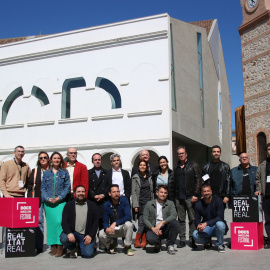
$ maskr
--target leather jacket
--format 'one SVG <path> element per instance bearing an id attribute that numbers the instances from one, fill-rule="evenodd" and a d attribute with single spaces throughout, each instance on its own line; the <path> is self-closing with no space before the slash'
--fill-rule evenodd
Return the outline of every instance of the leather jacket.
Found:
<path id="1" fill-rule="evenodd" d="M 197 162 L 187 160 L 186 164 L 185 165 L 185 183 L 186 195 L 187 197 L 192 196 L 200 197 L 200 190 L 202 183 L 201 174 L 201 170 Z M 180 165 L 180 161 L 178 161 L 178 162 L 175 166 L 173 172 L 174 172 L 174 176 L 176 189 L 176 198 L 177 198 L 179 193 L 178 190 L 179 186 L 177 177 L 176 170 Z"/>
<path id="2" fill-rule="evenodd" d="M 221 179 L 219 190 L 219 194 L 215 194 L 222 197 L 228 197 L 230 196 L 230 192 L 231 178 L 230 168 L 228 164 L 222 161 L 219 161 L 219 170 L 222 176 Z M 211 175 L 212 171 L 210 171 L 210 166 L 212 161 L 210 161 L 203 166 L 202 171 L 202 176 L 206 175 L 207 173 L 210 177 L 210 178 L 204 182 L 211 185 Z"/>

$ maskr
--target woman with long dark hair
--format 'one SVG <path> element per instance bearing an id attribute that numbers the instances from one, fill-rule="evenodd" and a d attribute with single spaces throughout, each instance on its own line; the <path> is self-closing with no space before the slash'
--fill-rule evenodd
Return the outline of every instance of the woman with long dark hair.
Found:
<path id="1" fill-rule="evenodd" d="M 61 227 L 63 209 L 66 203 L 67 196 L 70 192 L 70 179 L 68 171 L 65 168 L 65 164 L 64 160 L 62 156 L 59 152 L 54 152 L 50 158 L 51 166 L 50 170 L 45 171 L 43 175 L 41 190 L 42 192 L 42 201 L 44 201 L 44 207 L 46 215 L 47 229 L 47 245 L 51 245 L 52 249 L 50 255 L 57 257 L 61 257 L 63 254 L 63 247 L 60 241 L 60 235 L 62 231 L 62 225 Z"/>
<path id="2" fill-rule="evenodd" d="M 158 158 L 158 162 L 159 166 L 157 171 L 153 173 L 152 177 L 154 185 L 154 193 L 156 192 L 156 188 L 160 185 L 167 185 L 168 187 L 168 199 L 174 201 L 175 199 L 175 186 L 174 175 L 173 171 L 169 168 L 168 164 L 168 160 L 166 156 L 161 156 Z"/>
<path id="3" fill-rule="evenodd" d="M 45 171 L 50 168 L 49 160 L 49 156 L 47 152 L 43 151 L 41 151 L 38 155 L 38 159 L 36 168 L 32 170 L 29 180 L 27 197 L 39 198 L 39 227 L 35 228 L 36 234 L 36 245 L 35 243 L 36 249 L 38 254 L 42 252 L 43 252 L 44 230 L 44 215 L 43 217 L 44 204 L 41 200 L 41 188 L 42 178 Z"/>
<path id="4" fill-rule="evenodd" d="M 146 203 L 154 198 L 153 189 L 153 183 L 151 175 L 148 169 L 148 162 L 144 161 L 145 160 L 140 160 L 138 164 L 138 171 L 132 178 L 132 203 L 134 210 L 138 215 L 138 229 L 135 240 L 134 247 L 138 248 L 140 247 L 144 248 L 146 245 L 145 226 L 143 220 L 143 211 Z"/>

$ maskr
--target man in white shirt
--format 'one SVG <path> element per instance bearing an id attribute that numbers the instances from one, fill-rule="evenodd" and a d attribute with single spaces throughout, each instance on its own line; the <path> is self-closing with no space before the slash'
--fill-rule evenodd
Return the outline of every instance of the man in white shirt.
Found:
<path id="1" fill-rule="evenodd" d="M 167 239 L 167 247 L 168 253 L 172 255 L 177 251 L 173 248 L 179 231 L 179 224 L 176 219 L 177 215 L 174 203 L 168 199 L 167 201 L 168 187 L 165 185 L 159 185 L 156 192 L 157 198 L 148 202 L 147 203 L 144 209 L 143 218 L 144 223 L 148 230 L 146 234 L 147 242 L 152 245 L 155 245 L 155 251 L 158 252 L 160 251 L 161 243 L 161 239 Z"/>
<path id="2" fill-rule="evenodd" d="M 121 159 L 120 155 L 116 154 L 112 154 L 110 157 L 111 165 L 112 165 L 112 169 L 107 171 L 107 179 L 110 185 L 114 184 L 118 184 L 120 192 L 120 196 L 125 196 L 128 200 L 130 203 L 131 189 L 131 181 L 130 176 L 128 171 L 122 169 L 121 166 Z"/>

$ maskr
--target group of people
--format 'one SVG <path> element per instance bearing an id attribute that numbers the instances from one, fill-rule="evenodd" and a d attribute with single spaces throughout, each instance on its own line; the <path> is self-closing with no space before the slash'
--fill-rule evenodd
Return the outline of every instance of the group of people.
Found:
<path id="1" fill-rule="evenodd" d="M 193 249 L 197 248 L 196 243 L 203 243 L 206 250 L 212 247 L 211 237 L 217 237 L 216 245 L 219 252 L 225 252 L 224 237 L 228 229 L 227 223 L 224 219 L 224 211 L 232 195 L 262 195 L 265 218 L 265 229 L 269 240 L 270 234 L 270 144 L 266 144 L 266 151 L 267 158 L 258 168 L 250 164 L 248 155 L 244 152 L 240 156 L 240 165 L 231 170 L 228 164 L 220 160 L 221 154 L 221 148 L 217 145 L 212 146 L 212 159 L 201 168 L 197 163 L 188 159 L 188 154 L 184 145 L 177 148 L 178 161 L 173 170 L 169 168 L 167 157 L 163 156 L 159 157 L 157 166 L 149 162 L 150 156 L 148 150 L 141 150 L 138 165 L 132 168 L 131 177 L 128 171 L 122 169 L 120 155 L 113 153 L 110 157 L 112 167 L 109 171 L 102 168 L 102 156 L 98 153 L 93 154 L 92 159 L 93 167 L 89 171 L 84 164 L 77 161 L 77 149 L 71 146 L 67 151 L 67 163 L 59 152 L 53 152 L 50 158 L 47 152 L 41 151 L 38 155 L 37 166 L 31 171 L 29 166 L 22 161 L 25 151 L 23 146 L 17 146 L 14 151 L 14 159 L 3 163 L 0 172 L 0 187 L 3 197 L 7 198 L 24 197 L 39 197 L 39 226 L 36 230 L 36 245 L 37 253 L 43 252 L 44 228 L 43 211 L 45 211 L 47 226 L 47 245 L 51 246 L 50 254 L 57 257 L 61 257 L 64 251 L 64 247 L 68 249 L 70 258 L 76 258 L 78 249 L 81 253 L 82 257 L 91 258 L 97 248 L 96 241 L 97 236 L 99 240 L 99 249 L 114 253 L 118 243 L 117 238 L 122 238 L 126 255 L 133 256 L 132 241 L 133 232 L 137 230 L 134 244 L 134 248 L 145 248 L 147 244 L 154 245 L 155 253 L 160 251 L 162 239 L 167 239 L 167 250 L 169 254 L 175 254 L 176 239 L 178 235 L 180 240 L 176 248 L 184 248 L 186 244 L 186 215 L 188 216 L 189 232 L 189 246 Z M 132 221 L 135 216 L 138 220 L 138 229 Z M 270 241 L 266 240 L 265 248 L 270 248 Z"/>

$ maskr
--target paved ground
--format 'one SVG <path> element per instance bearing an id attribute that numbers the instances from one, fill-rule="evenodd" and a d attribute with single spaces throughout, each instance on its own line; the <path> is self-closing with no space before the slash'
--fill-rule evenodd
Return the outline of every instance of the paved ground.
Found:
<path id="1" fill-rule="evenodd" d="M 123 253 L 123 248 L 120 240 L 116 254 L 110 255 L 99 251 L 93 259 L 83 259 L 79 256 L 78 259 L 68 259 L 51 257 L 48 253 L 49 249 L 35 257 L 21 258 L 9 258 L 5 259 L 3 255 L 0 255 L 0 269 L 32 270 L 47 269 L 45 270 L 54 269 L 60 270 L 63 269 L 104 269 L 126 269 L 130 270 L 135 269 L 183 269 L 187 270 L 192 269 L 200 270 L 207 269 L 238 269 L 269 269 L 270 259 L 270 250 L 266 250 L 262 249 L 258 251 L 237 251 L 226 248 L 225 254 L 218 253 L 216 249 L 205 251 L 200 245 L 197 251 L 192 251 L 188 246 L 182 249 L 178 249 L 177 255 L 169 255 L 166 251 L 165 244 L 159 254 L 152 253 L 153 249 L 150 245 L 146 250 L 135 249 L 135 256 L 129 257 Z M 226 210 L 226 221 L 231 222 L 231 210 Z M 230 239 L 230 230 L 225 238 L 227 243 Z"/>

